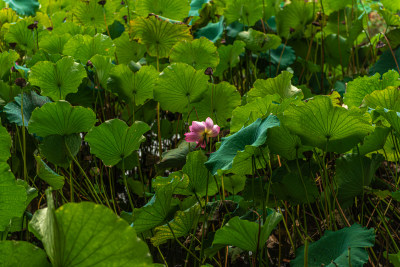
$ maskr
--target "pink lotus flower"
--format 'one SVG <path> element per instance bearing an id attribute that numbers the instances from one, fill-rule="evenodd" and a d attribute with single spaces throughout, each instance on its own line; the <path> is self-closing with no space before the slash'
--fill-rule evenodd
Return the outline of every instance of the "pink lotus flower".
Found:
<path id="1" fill-rule="evenodd" d="M 220 127 L 218 125 L 214 125 L 213 120 L 209 117 L 208 117 L 205 122 L 193 121 L 191 126 L 189 126 L 190 133 L 185 133 L 185 138 L 186 142 L 196 142 L 197 146 L 196 147 L 202 146 L 200 147 L 204 148 L 206 147 L 206 141 L 208 144 L 210 136 L 211 137 L 217 137 L 220 131 Z"/>

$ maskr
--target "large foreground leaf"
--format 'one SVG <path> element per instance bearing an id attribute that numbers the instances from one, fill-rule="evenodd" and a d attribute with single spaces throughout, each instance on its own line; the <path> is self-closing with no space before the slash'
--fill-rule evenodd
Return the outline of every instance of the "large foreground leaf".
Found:
<path id="1" fill-rule="evenodd" d="M 238 152 L 244 152 L 247 147 L 251 150 L 250 153 L 255 153 L 256 149 L 261 146 L 266 142 L 267 138 L 267 133 L 270 128 L 276 127 L 280 125 L 280 123 L 276 116 L 271 115 L 264 119 L 258 119 L 250 125 L 242 129 L 236 133 L 228 137 L 223 138 L 220 147 L 216 152 L 212 153 L 209 159 L 205 164 L 210 171 L 213 175 L 217 174 L 217 170 L 228 170 L 232 168 L 233 162 Z"/>
<path id="2" fill-rule="evenodd" d="M 322 238 L 308 246 L 308 266 L 313 267 L 320 267 L 321 265 L 333 267 L 334 266 L 349 266 L 349 252 L 350 254 L 351 266 L 358 267 L 362 267 L 368 260 L 368 254 L 364 247 L 370 247 L 374 245 L 375 239 L 374 231 L 372 228 L 368 230 L 357 224 L 334 232 L 327 230 Z M 291 262 L 291 266 L 297 267 L 304 266 L 304 247 L 302 247 L 296 251 L 297 258 Z"/>
<path id="3" fill-rule="evenodd" d="M 41 240 L 53 266 L 119 266 L 127 264 L 133 266 L 149 266 L 151 263 L 151 257 L 145 243 L 137 237 L 135 230 L 105 206 L 95 204 L 90 202 L 70 203 L 64 205 L 55 211 L 54 205 L 50 191 L 48 189 L 47 194 L 48 207 L 37 211 L 29 224 L 29 229 L 34 233 L 37 238 Z"/>
<path id="4" fill-rule="evenodd" d="M 285 111 L 282 122 L 291 132 L 297 134 L 301 139 L 303 144 L 318 147 L 324 150 L 340 153 L 346 152 L 362 141 L 365 136 L 373 130 L 368 115 L 360 113 L 359 110 L 354 109 L 350 110 L 341 107 L 333 106 L 331 99 L 326 96 L 318 96 L 301 106 L 292 106 Z"/>

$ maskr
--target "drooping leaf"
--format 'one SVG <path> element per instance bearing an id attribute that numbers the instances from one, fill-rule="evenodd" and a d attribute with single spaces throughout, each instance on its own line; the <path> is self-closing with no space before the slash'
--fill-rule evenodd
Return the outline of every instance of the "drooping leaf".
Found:
<path id="1" fill-rule="evenodd" d="M 316 146 L 323 150 L 340 153 L 346 152 L 362 141 L 367 134 L 373 131 L 369 116 L 356 109 L 348 110 L 341 107 L 333 106 L 331 99 L 326 96 L 317 96 L 303 105 L 299 106 L 291 106 L 286 110 L 282 119 L 283 125 L 293 133 L 299 136 L 304 145 Z"/>
<path id="2" fill-rule="evenodd" d="M 210 41 L 203 37 L 192 41 L 183 41 L 176 44 L 172 49 L 170 56 L 170 62 L 180 62 L 185 63 L 195 68 L 196 70 L 205 69 L 209 67 L 215 69 L 219 62 L 219 58 L 216 46 Z"/>
<path id="3" fill-rule="evenodd" d="M 193 143 L 188 143 L 184 140 L 183 139 L 181 143 L 179 143 L 178 147 L 167 151 L 163 153 L 161 161 L 158 164 L 159 167 L 164 169 L 172 167 L 181 169 L 180 168 L 186 163 L 186 157 L 189 152 L 194 150 L 196 145 L 193 141 Z"/>
<path id="4" fill-rule="evenodd" d="M 199 197 L 205 197 L 207 191 L 209 197 L 217 193 L 218 189 L 211 175 L 209 175 L 208 171 L 204 164 L 207 160 L 207 158 L 201 150 L 196 151 L 190 152 L 187 156 L 186 164 L 182 169 L 183 173 L 187 174 L 188 178 L 189 178 L 189 182 L 188 186 L 186 190 L 191 193 Z M 206 189 L 208 184 L 208 190 Z"/>
<path id="5" fill-rule="evenodd" d="M 263 2 L 260 0 L 249 1 L 243 0 L 231 0 L 227 2 L 226 8 L 224 11 L 224 15 L 226 19 L 227 25 L 237 21 L 248 26 L 253 26 L 256 22 L 262 18 L 263 14 Z"/>
<path id="6" fill-rule="evenodd" d="M 372 152 L 382 149 L 384 146 L 388 135 L 390 131 L 390 128 L 386 127 L 376 126 L 373 132 L 366 136 L 362 144 L 358 146 L 358 148 L 353 150 L 353 153 L 358 153 L 361 155 L 365 155 Z"/>
<path id="7" fill-rule="evenodd" d="M 154 246 L 158 246 L 164 243 L 168 240 L 177 238 L 185 236 L 195 227 L 195 223 L 197 222 L 200 215 L 200 206 L 197 204 L 184 211 L 178 211 L 175 216 L 173 220 L 169 222 L 169 226 L 167 225 L 163 225 L 155 228 L 155 232 L 154 237 L 151 238 L 151 241 Z"/>
<path id="8" fill-rule="evenodd" d="M 38 266 L 49 267 L 51 266 L 47 259 L 47 256 L 44 250 L 41 249 L 28 242 L 22 241 L 16 241 L 9 240 L 5 241 L 0 241 L 0 253 L 2 256 L 0 259 L 0 265 L 5 266 Z"/>
<path id="9" fill-rule="evenodd" d="M 380 74 L 376 74 L 370 77 L 364 76 L 365 77 L 360 77 L 352 81 L 347 84 L 347 88 L 343 98 L 345 104 L 350 107 L 355 106 L 357 107 L 361 105 L 363 100 L 365 96 L 371 93 L 376 90 L 383 90 L 390 86 L 400 86 L 400 81 L 398 81 L 399 75 L 396 71 L 388 71 L 387 73 L 383 74 L 381 79 Z"/>
<path id="10" fill-rule="evenodd" d="M 146 45 L 148 54 L 152 56 L 161 58 L 168 57 L 171 49 L 178 42 L 191 39 L 191 35 L 189 33 L 189 28 L 185 25 L 178 24 L 174 24 L 164 20 L 159 19 L 154 16 L 150 16 L 149 18 L 138 18 L 133 21 L 132 26 L 134 36 L 139 39 L 139 43 Z"/>
<path id="11" fill-rule="evenodd" d="M 140 60 L 144 55 L 146 51 L 146 47 L 143 45 L 134 40 L 130 40 L 127 32 L 125 32 L 118 38 L 114 39 L 114 43 L 116 47 L 115 51 L 117 59 L 119 64 L 127 64 L 132 61 L 136 62 Z"/>
<path id="12" fill-rule="evenodd" d="M 40 108 L 42 106 L 47 103 L 51 102 L 49 98 L 41 96 L 35 93 L 35 91 L 31 91 L 23 94 L 23 101 L 21 101 L 21 95 L 16 96 L 14 101 L 6 105 L 3 110 L 9 122 L 17 124 L 19 126 L 23 126 L 28 127 L 28 124 L 33 111 L 36 107 Z M 23 119 L 22 121 L 21 106 L 22 105 L 23 115 Z"/>
<path id="13" fill-rule="evenodd" d="M 240 218 L 236 216 L 228 221 L 228 223 L 218 230 L 216 231 L 213 242 L 213 245 L 229 245 L 236 246 L 244 250 L 255 252 L 264 248 L 265 244 L 269 237 L 272 232 L 276 226 L 282 219 L 282 215 L 272 210 L 272 213 L 267 216 L 266 220 L 261 227 L 258 223 L 240 219 Z"/>
<path id="14" fill-rule="evenodd" d="M 147 230 L 149 230 L 157 226 L 161 225 L 165 223 L 171 219 L 170 217 L 175 213 L 175 209 L 173 203 L 173 199 L 172 195 L 175 189 L 179 184 L 179 180 L 168 184 L 159 188 L 156 193 L 153 197 L 145 206 L 141 207 L 138 213 L 134 222 L 134 227 L 137 233 L 141 233 Z"/>
<path id="15" fill-rule="evenodd" d="M 197 103 L 193 104 L 195 111 L 192 111 L 190 115 L 190 120 L 205 121 L 207 117 L 211 117 L 215 123 L 222 127 L 228 124 L 227 120 L 231 117 L 233 111 L 236 107 L 240 105 L 241 101 L 240 95 L 235 86 L 232 85 L 227 82 L 222 82 L 218 84 L 209 84 L 208 89 L 203 96 L 203 100 Z"/>
<path id="16" fill-rule="evenodd" d="M 254 30 L 250 28 L 248 31 L 243 31 L 238 34 L 238 40 L 243 40 L 246 44 L 246 48 L 250 50 L 255 53 L 265 52 L 266 51 L 270 49 L 276 49 L 281 43 L 281 39 L 279 36 L 272 34 L 266 34 L 262 32 Z"/>
<path id="17" fill-rule="evenodd" d="M 64 184 L 64 177 L 55 173 L 39 156 L 35 156 L 36 164 L 37 175 L 44 181 L 48 183 L 54 190 L 57 190 L 62 188 Z"/>
<path id="18" fill-rule="evenodd" d="M 183 63 L 174 63 L 166 68 L 161 74 L 154 90 L 154 96 L 155 100 L 159 101 L 163 109 L 173 112 L 185 112 L 192 103 L 199 101 L 202 96 L 206 91 L 208 87 L 208 78 L 203 71 L 197 71 L 192 67 Z"/>
<path id="19" fill-rule="evenodd" d="M 96 117 L 94 113 L 91 109 L 78 106 L 74 107 L 64 100 L 51 103 L 47 103 L 40 108 L 36 108 L 32 113 L 29 123 L 29 133 L 35 134 L 41 137 L 46 137 L 52 135 L 58 135 L 62 136 L 89 131 L 93 126 L 96 120 Z"/>
<path id="20" fill-rule="evenodd" d="M 319 192 L 316 185 L 315 181 L 311 178 L 311 174 L 317 170 L 313 164 L 302 162 L 299 163 L 299 167 L 298 169 L 296 161 L 289 161 L 287 167 L 288 168 L 282 167 L 274 171 L 272 178 L 271 193 L 275 195 L 277 200 L 282 200 L 287 201 L 294 205 L 313 203 L 319 196 Z"/>
<path id="21" fill-rule="evenodd" d="M 47 61 L 42 61 L 36 64 L 31 69 L 29 80 L 32 85 L 35 85 L 40 87 L 42 95 L 50 97 L 54 100 L 58 100 L 65 99 L 66 95 L 70 93 L 76 93 L 83 78 L 87 76 L 83 66 L 77 63 L 70 57 L 65 57 L 54 63 Z"/>
<path id="22" fill-rule="evenodd" d="M 374 155 L 371 159 L 364 156 L 360 156 L 356 154 L 348 154 L 336 160 L 336 173 L 335 177 L 337 186 L 336 192 L 338 201 L 343 209 L 350 207 L 353 203 L 355 197 L 361 195 L 363 191 L 364 186 L 369 186 L 369 185 L 374 177 L 376 171 L 384 159 L 381 155 Z"/>
<path id="23" fill-rule="evenodd" d="M 72 57 L 83 64 L 86 64 L 89 59 L 96 55 L 101 55 L 105 56 L 114 57 L 114 53 L 115 47 L 110 37 L 99 33 L 93 36 L 88 35 L 84 35 L 78 34 L 72 37 L 64 46 L 63 53 Z"/>
<path id="24" fill-rule="evenodd" d="M 323 265 L 332 267 L 335 266 L 348 266 L 350 261 L 352 266 L 363 266 L 368 260 L 368 254 L 364 247 L 370 247 L 374 245 L 375 239 L 374 229 L 368 229 L 368 230 L 357 224 L 355 224 L 350 227 L 347 227 L 335 232 L 329 231 L 330 230 L 325 231 L 324 236 L 314 243 L 309 244 L 308 249 L 308 266 L 315 267 Z M 304 266 L 304 246 L 299 249 L 296 252 L 297 257 L 291 262 L 291 266 L 297 267 L 298 266 Z M 349 258 L 349 252 L 350 254 L 350 260 Z"/>
<path id="25" fill-rule="evenodd" d="M 218 53 L 220 57 L 220 61 L 218 65 L 214 74 L 217 76 L 221 76 L 225 70 L 233 68 L 238 64 L 240 60 L 239 55 L 245 51 L 244 47 L 247 45 L 242 41 L 237 40 L 232 44 L 234 45 L 225 45 L 218 48 Z"/>
<path id="26" fill-rule="evenodd" d="M 151 128 L 146 123 L 137 121 L 129 128 L 126 123 L 118 119 L 113 119 L 103 123 L 99 126 L 92 128 L 85 137 L 85 141 L 89 142 L 91 153 L 102 159 L 105 165 L 109 165 L 111 166 L 115 165 L 122 160 L 128 157 L 134 151 L 138 149 L 140 145 L 145 139 L 142 135 Z"/>
<path id="27" fill-rule="evenodd" d="M 136 11 L 139 15 L 144 17 L 151 13 L 165 17 L 169 19 L 181 21 L 188 16 L 190 8 L 189 1 L 185 0 L 137 0 L 136 5 Z"/>
<path id="28" fill-rule="evenodd" d="M 212 153 L 209 159 L 205 164 L 210 171 L 213 175 L 217 174 L 217 170 L 227 170 L 231 169 L 234 159 L 238 153 L 238 151 L 244 152 L 247 147 L 251 146 L 250 150 L 256 150 L 256 148 L 262 146 L 266 142 L 267 138 L 267 134 L 269 129 L 280 125 L 280 123 L 276 116 L 271 115 L 264 119 L 258 119 L 250 125 L 242 129 L 236 133 L 228 137 L 223 138 L 220 147 L 216 152 Z"/>
<path id="29" fill-rule="evenodd" d="M 108 81 L 108 86 L 111 90 L 119 95 L 124 100 L 129 103 L 134 103 L 137 105 L 142 105 L 145 101 L 149 99 L 153 99 L 153 89 L 159 74 L 154 67 L 150 66 L 142 66 L 139 71 L 135 73 L 131 71 L 129 67 L 125 65 L 116 65 L 110 73 L 110 78 Z"/>
<path id="30" fill-rule="evenodd" d="M 10 168 L 8 164 L 4 162 L 0 162 L 0 226 L 0 231 L 5 231 L 7 227 L 10 223 L 12 218 L 17 217 L 21 217 L 26 208 L 26 204 L 27 196 L 26 189 L 21 185 L 17 185 L 16 180 L 12 172 L 9 170 Z"/>
<path id="31" fill-rule="evenodd" d="M 257 97 L 265 97 L 265 95 L 269 95 L 278 94 L 281 98 L 280 102 L 287 98 L 296 97 L 296 96 L 302 98 L 303 96 L 302 91 L 291 84 L 291 80 L 293 76 L 293 74 L 284 70 L 281 74 L 274 78 L 270 78 L 266 80 L 260 79 L 256 80 L 253 86 L 255 86 L 248 93 L 248 98 L 250 102 Z"/>
<path id="32" fill-rule="evenodd" d="M 29 228 L 42 243 L 53 266 L 88 266 L 92 265 L 105 266 L 118 266 L 126 264 L 134 266 L 147 266 L 151 265 L 151 257 L 146 245 L 136 234 L 135 229 L 129 226 L 124 220 L 120 218 L 109 209 L 102 205 L 98 205 L 91 202 L 71 203 L 66 204 L 55 210 L 50 190 L 47 190 L 47 197 L 48 207 L 37 211 L 29 224 Z"/>

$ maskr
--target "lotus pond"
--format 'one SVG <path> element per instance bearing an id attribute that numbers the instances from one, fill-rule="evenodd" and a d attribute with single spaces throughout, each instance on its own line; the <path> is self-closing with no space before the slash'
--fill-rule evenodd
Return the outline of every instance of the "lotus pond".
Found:
<path id="1" fill-rule="evenodd" d="M 3 0 L 0 7 L 0 266 L 331 266 L 400 266 L 400 30 L 400 1 L 344 0 L 191 0 Z"/>

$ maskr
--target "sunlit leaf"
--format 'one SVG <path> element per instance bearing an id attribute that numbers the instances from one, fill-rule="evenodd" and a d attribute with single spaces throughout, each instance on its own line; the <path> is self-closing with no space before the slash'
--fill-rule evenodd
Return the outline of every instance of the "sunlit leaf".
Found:
<path id="1" fill-rule="evenodd" d="M 139 15 L 144 17 L 151 13 L 165 17 L 169 19 L 181 21 L 188 16 L 190 8 L 189 1 L 185 0 L 136 0 L 136 11 Z"/>
<path id="2" fill-rule="evenodd" d="M 143 45 L 134 40 L 130 40 L 127 32 L 125 32 L 118 38 L 114 39 L 114 42 L 116 47 L 115 51 L 117 60 L 119 64 L 127 64 L 131 61 L 137 62 L 138 61 L 143 57 L 146 51 L 146 47 Z"/>
<path id="3" fill-rule="evenodd" d="M 224 15 L 228 25 L 236 21 L 237 21 L 248 26 L 253 26 L 256 22 L 262 18 L 263 14 L 263 1 L 259 0 L 248 1 L 244 0 L 228 0 L 226 8 L 224 11 Z"/>
<path id="4" fill-rule="evenodd" d="M 244 47 L 247 45 L 242 41 L 240 41 L 236 40 L 233 44 L 234 45 L 225 45 L 218 48 L 218 53 L 220 57 L 220 61 L 218 65 L 214 74 L 217 76 L 221 76 L 225 70 L 229 70 L 233 68 L 238 64 L 240 60 L 239 55 L 245 51 Z"/>

